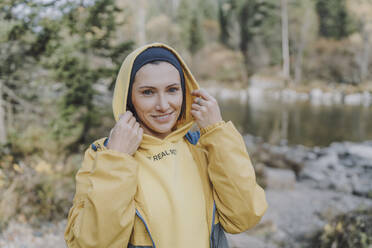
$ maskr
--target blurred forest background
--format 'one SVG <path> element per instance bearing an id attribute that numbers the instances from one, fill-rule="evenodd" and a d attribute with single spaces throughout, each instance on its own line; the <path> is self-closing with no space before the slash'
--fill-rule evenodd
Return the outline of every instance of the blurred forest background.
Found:
<path id="1" fill-rule="evenodd" d="M 45 222 L 65 220 L 71 204 L 74 192 L 74 176 L 80 165 L 84 151 L 94 139 L 107 136 L 114 123 L 111 106 L 111 97 L 116 75 L 123 60 L 129 52 L 141 45 L 152 42 L 164 42 L 175 48 L 184 58 L 202 87 L 217 88 L 222 102 L 224 95 L 222 91 L 240 93 L 267 83 L 281 94 L 304 94 L 308 96 L 337 92 L 344 98 L 350 95 L 369 97 L 372 91 L 371 41 L 372 37 L 372 1 L 366 0 L 138 0 L 1 0 L 0 6 L 0 233 L 13 220 L 38 226 Z M 292 129 L 304 135 L 297 126 L 304 125 L 302 121 L 295 126 L 290 125 L 291 112 L 284 113 L 274 110 L 269 114 L 273 119 L 249 124 L 243 121 L 237 125 L 242 132 L 260 136 L 273 145 L 280 144 Z M 337 104 L 339 117 L 349 113 L 347 119 L 353 119 L 359 110 L 366 116 L 372 114 L 369 105 L 361 110 Z M 370 124 L 365 123 L 358 142 L 371 136 Z M 313 137 L 322 129 L 312 123 L 308 134 Z M 302 140 L 293 140 L 293 144 L 326 145 L 332 143 L 307 143 Z M 221 108 L 227 112 L 235 112 L 232 104 Z M 265 136 L 268 130 L 277 129 L 281 135 L 272 134 Z M 296 105 L 297 116 L 306 111 Z M 256 128 L 263 125 L 269 127 L 260 133 Z M 240 104 L 240 111 L 245 111 L 248 106 Z M 330 121 L 323 125 L 332 127 L 335 122 Z M 342 141 L 348 137 L 340 136 L 336 141 Z"/>

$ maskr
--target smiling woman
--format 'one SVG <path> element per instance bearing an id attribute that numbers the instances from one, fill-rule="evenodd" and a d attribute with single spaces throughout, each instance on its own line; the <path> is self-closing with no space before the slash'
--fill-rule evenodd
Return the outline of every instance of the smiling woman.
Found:
<path id="1" fill-rule="evenodd" d="M 149 63 L 142 67 L 136 74 L 131 97 L 136 115 L 143 128 L 145 133 L 162 139 L 166 137 L 172 130 L 180 116 L 182 106 L 183 98 L 180 75 L 177 69 L 172 65 L 167 62 L 162 62 L 158 63 Z"/>
<path id="2" fill-rule="evenodd" d="M 191 73 L 176 51 L 163 44 L 155 43 L 140 48 L 131 53 L 124 61 L 117 78 L 113 100 L 113 110 L 116 122 L 108 138 L 98 140 L 86 151 L 84 161 L 76 176 L 76 192 L 73 205 L 69 213 L 65 236 L 68 247 L 154 247 L 169 248 L 204 247 L 221 248 L 228 247 L 224 232 L 235 233 L 243 232 L 258 223 L 267 208 L 264 190 L 256 183 L 255 173 L 246 150 L 244 141 L 232 123 L 223 121 L 217 101 L 198 85 Z M 201 131 L 190 132 L 190 129 L 195 122 Z"/>

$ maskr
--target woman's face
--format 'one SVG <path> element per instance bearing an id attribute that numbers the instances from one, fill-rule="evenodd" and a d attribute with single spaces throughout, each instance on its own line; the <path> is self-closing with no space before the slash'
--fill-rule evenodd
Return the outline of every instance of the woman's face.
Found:
<path id="1" fill-rule="evenodd" d="M 180 75 L 177 69 L 172 65 L 166 62 L 159 62 L 156 64 L 146 64 L 137 71 L 132 88 L 132 102 L 142 127 L 145 133 L 162 139 L 172 132 L 172 128 L 175 126 L 181 111 L 183 98 Z"/>

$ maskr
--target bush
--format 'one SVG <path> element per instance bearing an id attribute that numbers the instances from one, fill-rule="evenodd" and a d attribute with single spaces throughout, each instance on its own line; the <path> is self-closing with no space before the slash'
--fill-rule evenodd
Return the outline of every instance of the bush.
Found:
<path id="1" fill-rule="evenodd" d="M 0 230 L 12 219 L 18 217 L 29 222 L 34 225 L 37 225 L 44 221 L 60 220 L 66 218 L 71 205 L 74 192 L 74 176 L 78 166 L 81 162 L 81 156 L 75 155 L 71 157 L 63 164 L 53 165 L 41 159 L 36 155 L 27 157 L 27 164 L 23 161 L 10 154 L 0 153 L 0 195 L 2 196 L 0 200 Z"/>
<path id="2" fill-rule="evenodd" d="M 356 247 L 361 248 L 370 248 L 372 244 L 372 208 L 364 210 L 358 210 L 354 211 L 338 216 L 329 223 L 325 225 L 324 229 L 315 235 L 314 239 L 310 247 L 329 248 L 352 248 Z"/>
<path id="3" fill-rule="evenodd" d="M 197 53 L 194 57 L 192 63 L 192 70 L 197 79 L 206 80 L 218 81 L 224 83 L 228 83 L 231 87 L 231 83 L 238 82 L 242 83 L 242 82 L 246 81 L 244 68 L 243 63 L 243 59 L 240 53 L 236 52 L 216 43 L 207 45 Z"/>
<path id="4" fill-rule="evenodd" d="M 314 78 L 324 80 L 330 83 L 347 83 L 356 84 L 361 82 L 360 73 L 356 59 L 356 45 L 349 40 L 343 40 L 339 41 L 333 40 L 321 39 L 316 42 L 313 53 L 309 57 L 304 69 L 308 78 Z"/>

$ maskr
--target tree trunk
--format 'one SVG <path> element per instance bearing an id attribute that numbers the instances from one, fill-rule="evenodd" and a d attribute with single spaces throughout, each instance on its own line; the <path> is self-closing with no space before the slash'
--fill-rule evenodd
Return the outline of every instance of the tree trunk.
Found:
<path id="1" fill-rule="evenodd" d="M 282 113 L 281 124 L 281 136 L 280 134 L 281 139 L 283 139 L 288 140 L 288 136 L 289 122 L 289 115 L 288 110 L 284 110 Z"/>
<path id="2" fill-rule="evenodd" d="M 241 10 L 239 11 L 238 18 L 240 33 L 240 45 L 239 43 L 240 50 L 243 56 L 244 65 L 246 73 L 248 79 L 248 83 L 249 83 L 249 79 L 253 76 L 254 72 L 254 66 L 249 55 L 249 49 L 253 39 L 253 35 L 250 30 L 251 27 L 247 27 L 248 19 L 251 17 L 246 13 L 250 13 L 250 9 L 255 7 L 252 7 L 250 2 L 246 2 L 243 6 Z"/>
<path id="3" fill-rule="evenodd" d="M 0 79 L 0 145 L 2 145 L 6 143 L 7 141 L 7 136 L 5 122 L 5 109 L 4 111 L 5 106 L 3 98 L 3 90 L 2 92 L 3 87 L 3 83 Z"/>
<path id="4" fill-rule="evenodd" d="M 229 27 L 229 15 L 227 10 L 224 10 L 223 5 L 224 4 L 222 0 L 218 0 L 218 17 L 220 29 L 219 39 L 221 43 L 228 47 L 229 47 L 229 40 L 230 36 Z"/>
<path id="5" fill-rule="evenodd" d="M 361 57 L 360 66 L 360 72 L 361 82 L 364 82 L 367 78 L 368 74 L 368 70 L 370 58 L 369 52 L 370 54 L 370 42 L 369 44 L 370 38 L 370 33 L 368 29 L 368 25 L 366 21 L 364 20 L 363 19 L 362 37 L 363 41 L 363 45 Z"/>
<path id="6" fill-rule="evenodd" d="M 146 1 L 144 0 L 140 0 L 138 1 L 139 5 L 137 7 L 137 41 L 138 45 L 142 45 L 141 46 L 146 44 L 146 5 L 145 7 Z"/>
<path id="7" fill-rule="evenodd" d="M 303 57 L 305 48 L 307 41 L 309 30 L 311 23 L 310 12 L 310 8 L 307 8 L 305 14 L 304 20 L 301 28 L 300 39 L 299 43 L 297 47 L 296 62 L 294 66 L 295 66 L 295 82 L 296 84 L 301 82 L 302 80 L 302 71 Z"/>
<path id="8" fill-rule="evenodd" d="M 6 113 L 6 117 L 5 119 L 7 120 L 6 129 L 4 129 L 10 131 L 13 126 L 13 121 L 14 123 L 12 104 L 8 101 L 4 102 L 6 103 L 6 109 L 7 109 Z M 3 105 L 3 109 L 5 109 L 4 103 Z"/>
<path id="9" fill-rule="evenodd" d="M 283 65 L 283 75 L 285 79 L 285 80 L 289 80 L 290 76 L 290 72 L 289 47 L 288 27 L 288 21 L 287 0 L 281 0 L 281 4 L 282 22 L 282 45 Z"/>
<path id="10" fill-rule="evenodd" d="M 244 66 L 246 74 L 247 79 L 249 84 L 249 81 L 254 74 L 255 71 L 254 66 L 251 61 L 248 50 L 244 51 L 242 51 L 243 56 Z"/>
<path id="11" fill-rule="evenodd" d="M 176 12 L 177 13 L 180 1 L 181 0 L 171 0 L 171 10 L 172 14 L 171 12 L 173 18 L 177 17 L 176 16 Z"/>

